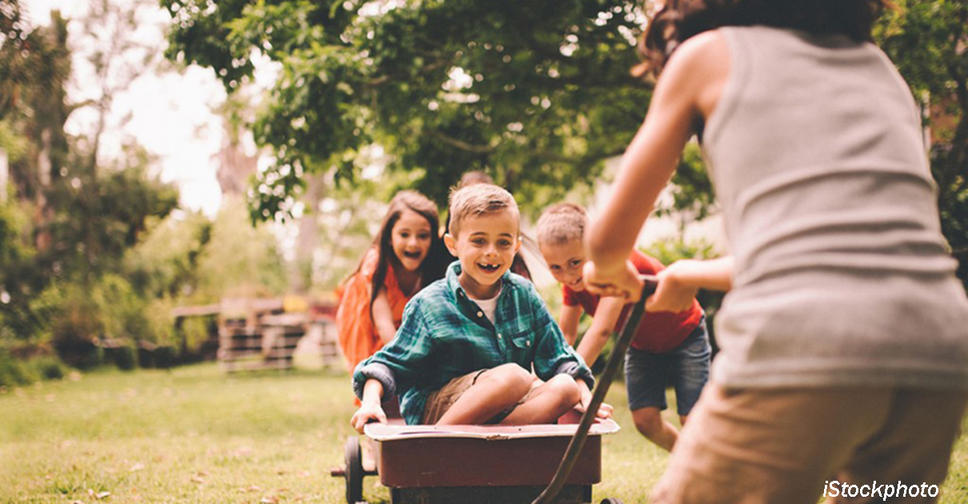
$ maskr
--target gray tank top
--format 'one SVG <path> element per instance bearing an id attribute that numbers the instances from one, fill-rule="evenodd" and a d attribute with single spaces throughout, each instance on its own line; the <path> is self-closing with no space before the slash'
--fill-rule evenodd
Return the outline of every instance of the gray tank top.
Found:
<path id="1" fill-rule="evenodd" d="M 935 189 L 921 139 L 920 118 L 908 87 L 885 55 L 875 45 L 833 36 L 818 37 L 795 31 L 760 27 L 721 27 L 730 51 L 731 71 L 722 96 L 706 125 L 703 146 L 724 218 L 729 246 L 735 261 L 734 285 L 716 319 L 716 336 L 722 350 L 713 365 L 713 381 L 728 386 L 746 387 L 872 385 L 968 388 L 968 298 L 953 273 L 957 264 L 949 255 L 940 228 Z"/>

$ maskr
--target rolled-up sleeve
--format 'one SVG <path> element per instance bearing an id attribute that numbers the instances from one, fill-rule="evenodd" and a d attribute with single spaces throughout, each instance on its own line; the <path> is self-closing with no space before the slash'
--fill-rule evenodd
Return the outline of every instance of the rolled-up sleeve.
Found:
<path id="1" fill-rule="evenodd" d="M 584 380 L 590 389 L 594 387 L 595 381 L 592 374 L 588 368 L 579 362 L 575 361 L 565 361 L 560 364 L 557 369 L 555 374 L 568 374 L 577 380 L 580 379 Z"/>
<path id="2" fill-rule="evenodd" d="M 370 379 L 376 379 L 383 385 L 383 402 L 396 393 L 396 384 L 392 372 L 389 367 L 382 363 L 378 362 L 372 362 L 368 359 L 360 363 L 355 370 L 353 377 L 353 387 L 355 395 L 362 400 L 363 391 L 366 381 Z"/>
<path id="3" fill-rule="evenodd" d="M 354 393 L 361 399 L 365 384 L 368 379 L 376 379 L 382 383 L 384 390 L 383 397 L 384 401 L 399 391 L 404 391 L 411 387 L 416 376 L 422 368 L 422 363 L 430 353 L 432 342 L 431 336 L 421 312 L 415 303 L 409 303 L 405 309 L 402 323 L 394 339 L 368 359 L 361 362 L 354 371 L 353 380 Z"/>
<path id="4" fill-rule="evenodd" d="M 531 307 L 533 311 L 536 346 L 535 360 L 534 364 L 536 373 L 541 379 L 546 380 L 557 374 L 567 374 L 575 378 L 584 380 L 591 389 L 594 385 L 594 378 L 592 372 L 577 353 L 566 342 L 558 325 L 551 316 L 544 302 L 531 287 Z"/>

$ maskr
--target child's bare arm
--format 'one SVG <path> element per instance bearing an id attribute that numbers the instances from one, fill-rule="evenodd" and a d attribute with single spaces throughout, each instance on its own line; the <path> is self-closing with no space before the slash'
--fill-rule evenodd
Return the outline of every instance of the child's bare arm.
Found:
<path id="1" fill-rule="evenodd" d="M 569 345 L 574 346 L 576 340 L 580 318 L 583 310 L 579 305 L 563 305 L 561 310 L 560 325 L 564 338 Z"/>
<path id="2" fill-rule="evenodd" d="M 722 290 L 729 290 L 732 284 L 733 270 L 733 260 L 732 256 L 728 256 L 704 261 L 691 259 L 686 259 L 672 263 L 669 267 L 659 272 L 659 283 L 656 287 L 655 293 L 644 305 L 650 311 L 662 311 L 681 312 L 691 308 L 697 291 L 701 289 Z"/>
<path id="3" fill-rule="evenodd" d="M 382 287 L 373 302 L 371 308 L 371 314 L 374 327 L 382 343 L 385 344 L 392 340 L 396 333 L 396 328 L 393 322 L 393 317 L 385 287 Z"/>
<path id="4" fill-rule="evenodd" d="M 383 393 L 383 387 L 380 381 L 375 379 L 368 379 L 364 385 L 363 396 L 361 400 L 361 406 L 354 414 L 351 419 L 351 424 L 355 430 L 362 434 L 364 427 L 372 418 L 382 423 L 388 422 L 386 416 L 381 406 L 381 401 Z"/>
<path id="5" fill-rule="evenodd" d="M 711 290 L 726 291 L 730 290 L 732 284 L 733 264 L 733 256 L 725 256 L 716 259 L 700 260 L 680 260 L 673 263 L 658 276 L 670 277 L 666 280 L 674 280 L 677 284 Z"/>
<path id="6" fill-rule="evenodd" d="M 575 409 L 582 413 L 586 411 L 587 407 L 590 403 L 592 398 L 592 393 L 587 384 L 582 380 L 576 380 L 580 393 L 580 398 L 578 404 L 575 405 Z M 611 417 L 613 411 L 613 407 L 606 403 L 602 402 L 596 414 L 597 418 L 607 418 Z"/>
<path id="7" fill-rule="evenodd" d="M 654 295 L 650 297 L 646 304 L 647 309 L 651 311 L 664 311 L 681 312 L 691 308 L 698 289 L 702 288 L 714 290 L 729 290 L 731 283 L 733 264 L 731 255 L 721 258 L 709 260 L 682 260 L 675 262 L 658 274 L 659 281 Z"/>
<path id="8" fill-rule="evenodd" d="M 584 279 L 592 292 L 626 296 L 627 300 L 636 300 L 640 294 L 640 286 L 625 263 L 644 221 L 652 210 L 656 197 L 668 182 L 684 145 L 702 117 L 707 117 L 717 102 L 728 75 L 729 53 L 721 34 L 711 31 L 693 37 L 681 45 L 670 59 L 658 81 L 646 119 L 624 154 L 614 185 L 614 191 L 599 219 L 591 226 L 586 235 L 590 261 L 586 265 Z M 611 291 L 606 290 L 609 285 L 618 288 Z"/>
<path id="9" fill-rule="evenodd" d="M 589 366 L 593 364 L 610 337 L 624 305 L 624 299 L 616 297 L 602 297 L 598 305 L 591 326 L 584 335 L 578 347 L 577 352 Z"/>

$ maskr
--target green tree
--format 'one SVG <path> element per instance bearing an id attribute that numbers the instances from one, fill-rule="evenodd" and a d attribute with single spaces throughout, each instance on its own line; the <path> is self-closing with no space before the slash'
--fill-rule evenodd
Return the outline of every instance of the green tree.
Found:
<path id="1" fill-rule="evenodd" d="M 266 225 L 252 227 L 244 203 L 238 198 L 225 199 L 212 227 L 211 238 L 198 258 L 198 291 L 196 299 L 203 302 L 215 302 L 222 296 L 247 297 L 274 296 L 285 292 L 287 284 L 286 280 L 285 261 L 278 249 L 276 239 Z"/>
<path id="2" fill-rule="evenodd" d="M 135 290 L 142 296 L 149 298 L 185 299 L 190 300 L 198 290 L 199 262 L 201 256 L 211 239 L 213 223 L 199 212 L 187 213 L 178 212 L 163 219 L 156 219 L 150 224 L 144 239 L 125 253 L 123 271 Z"/>
<path id="3" fill-rule="evenodd" d="M 57 272 L 46 254 L 49 247 L 49 235 L 47 228 L 53 212 L 48 202 L 48 191 L 51 183 L 59 177 L 68 151 L 63 126 L 67 113 L 65 85 L 70 72 L 70 53 L 66 46 L 67 22 L 54 11 L 49 27 L 34 29 L 27 24 L 18 0 L 3 0 L 0 4 L 0 105 L 0 148 L 6 152 L 9 162 L 9 187 L 0 188 L 5 197 L 0 205 L 0 297 L 0 335 L 5 339 L 27 339 L 35 334 L 44 321 L 30 306 L 31 300 L 43 290 Z"/>
<path id="4" fill-rule="evenodd" d="M 87 170 L 90 166 L 85 162 L 88 152 L 82 152 L 69 171 L 72 176 L 59 179 L 50 190 L 50 204 L 56 211 L 48 227 L 51 245 L 40 260 L 63 272 L 63 276 L 75 276 L 82 281 L 92 280 L 102 273 L 119 270 L 125 251 L 138 242 L 152 217 L 161 218 L 169 214 L 178 205 L 178 192 L 173 184 L 161 182 L 158 177 L 147 175 L 151 159 L 141 147 L 128 146 L 122 160 L 112 164 L 102 163 L 100 172 Z"/>
<path id="5" fill-rule="evenodd" d="M 650 92 L 629 76 L 628 69 L 635 61 L 633 46 L 641 20 L 633 2 L 590 0 L 524 2 L 432 1 L 391 4 L 383 2 L 229 1 L 161 0 L 173 17 L 168 57 L 213 68 L 229 90 L 238 88 L 253 74 L 252 52 L 262 53 L 281 64 L 281 75 L 253 127 L 258 143 L 273 146 L 278 162 L 261 176 L 254 204 L 262 218 L 270 218 L 286 207 L 286 200 L 299 190 L 305 172 L 332 172 L 342 181 L 358 175 L 360 153 L 369 145 L 380 144 L 392 155 L 389 170 L 414 170 L 421 175 L 412 186 L 443 203 L 449 186 L 466 170 L 483 169 L 516 193 L 524 204 L 539 207 L 578 183 L 587 182 L 600 172 L 604 159 L 621 153 L 641 120 Z"/>
<path id="6" fill-rule="evenodd" d="M 0 342 L 16 339 L 19 335 L 28 334 L 39 321 L 33 317 L 29 309 L 30 294 L 43 282 L 39 272 L 33 267 L 36 251 L 33 247 L 30 239 L 31 235 L 28 216 L 14 198 L 4 202 L 0 201 Z"/>
<path id="7" fill-rule="evenodd" d="M 628 70 L 637 60 L 632 46 L 644 21 L 635 2 L 619 0 L 579 0 L 530 2 L 451 0 L 385 2 L 284 0 L 229 0 L 223 1 L 159 0 L 173 18 L 168 58 L 211 67 L 230 91 L 243 85 L 253 73 L 252 54 L 262 54 L 281 65 L 280 77 L 252 128 L 259 143 L 273 147 L 278 162 L 260 176 L 253 198 L 255 215 L 266 220 L 290 208 L 307 172 L 335 173 L 337 180 L 354 180 L 363 164 L 361 152 L 377 143 L 391 154 L 390 170 L 413 170 L 418 176 L 410 185 L 443 203 L 446 190 L 464 170 L 483 169 L 516 194 L 526 211 L 540 208 L 576 185 L 586 184 L 600 176 L 603 160 L 622 152 L 642 119 L 650 97 L 650 88 L 630 78 Z M 938 183 L 943 230 L 961 264 L 959 275 L 968 282 L 968 106 L 968 4 L 960 0 L 896 0 L 877 26 L 875 35 L 931 114 L 927 118 L 934 140 L 931 151 L 932 169 Z M 673 207 L 698 218 L 710 211 L 710 186 L 696 150 L 687 151 L 675 180 L 679 187 Z"/>
<path id="8" fill-rule="evenodd" d="M 958 275 L 968 289 L 968 3 L 957 0 L 895 0 L 896 10 L 888 11 L 877 30 L 877 40 L 896 64 L 922 105 L 931 140 L 930 156 L 932 173 L 939 186 L 938 198 L 943 231 L 960 265 Z"/>
<path id="9" fill-rule="evenodd" d="M 33 28 L 24 23 L 18 1 L 2 0 L 0 7 L 0 71 L 0 117 L 0 148 L 7 152 L 10 162 L 10 196 L 0 203 L 0 336 L 4 340 L 37 341 L 53 335 L 89 344 L 94 337 L 116 337 L 139 326 L 146 300 L 138 298 L 127 281 L 121 277 L 123 255 L 141 239 L 151 218 L 162 218 L 177 206 L 178 190 L 147 173 L 153 160 L 142 147 L 127 145 L 120 160 L 97 160 L 93 143 L 67 134 L 63 128 L 68 117 L 81 105 L 68 103 L 66 85 L 71 74 L 71 51 L 67 44 L 67 21 L 54 10 L 50 27 Z"/>

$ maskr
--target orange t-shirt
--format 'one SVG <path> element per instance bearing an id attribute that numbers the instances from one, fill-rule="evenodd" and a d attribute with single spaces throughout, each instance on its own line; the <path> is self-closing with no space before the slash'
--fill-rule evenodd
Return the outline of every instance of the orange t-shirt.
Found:
<path id="1" fill-rule="evenodd" d="M 358 363 L 376 352 L 383 346 L 371 316 L 372 281 L 377 265 L 377 249 L 371 248 L 366 252 L 360 270 L 345 282 L 336 317 L 339 342 L 351 372 Z M 386 290 L 395 328 L 400 326 L 405 305 L 410 298 L 401 291 L 392 265 L 388 265 L 383 284 Z"/>
<path id="2" fill-rule="evenodd" d="M 665 353 L 675 348 L 685 340 L 699 324 L 704 313 L 697 300 L 693 299 L 692 307 L 688 310 L 680 313 L 666 312 L 651 312 L 644 314 L 637 332 L 630 345 L 631 347 L 653 353 Z M 577 292 L 563 285 L 563 301 L 565 305 L 572 306 L 580 305 L 588 315 L 594 315 L 601 296 L 592 294 L 585 290 Z M 657 259 L 633 249 L 630 259 L 639 273 L 654 275 L 665 268 Z M 629 304 L 624 307 L 614 329 L 616 330 L 623 328 L 633 306 Z"/>

